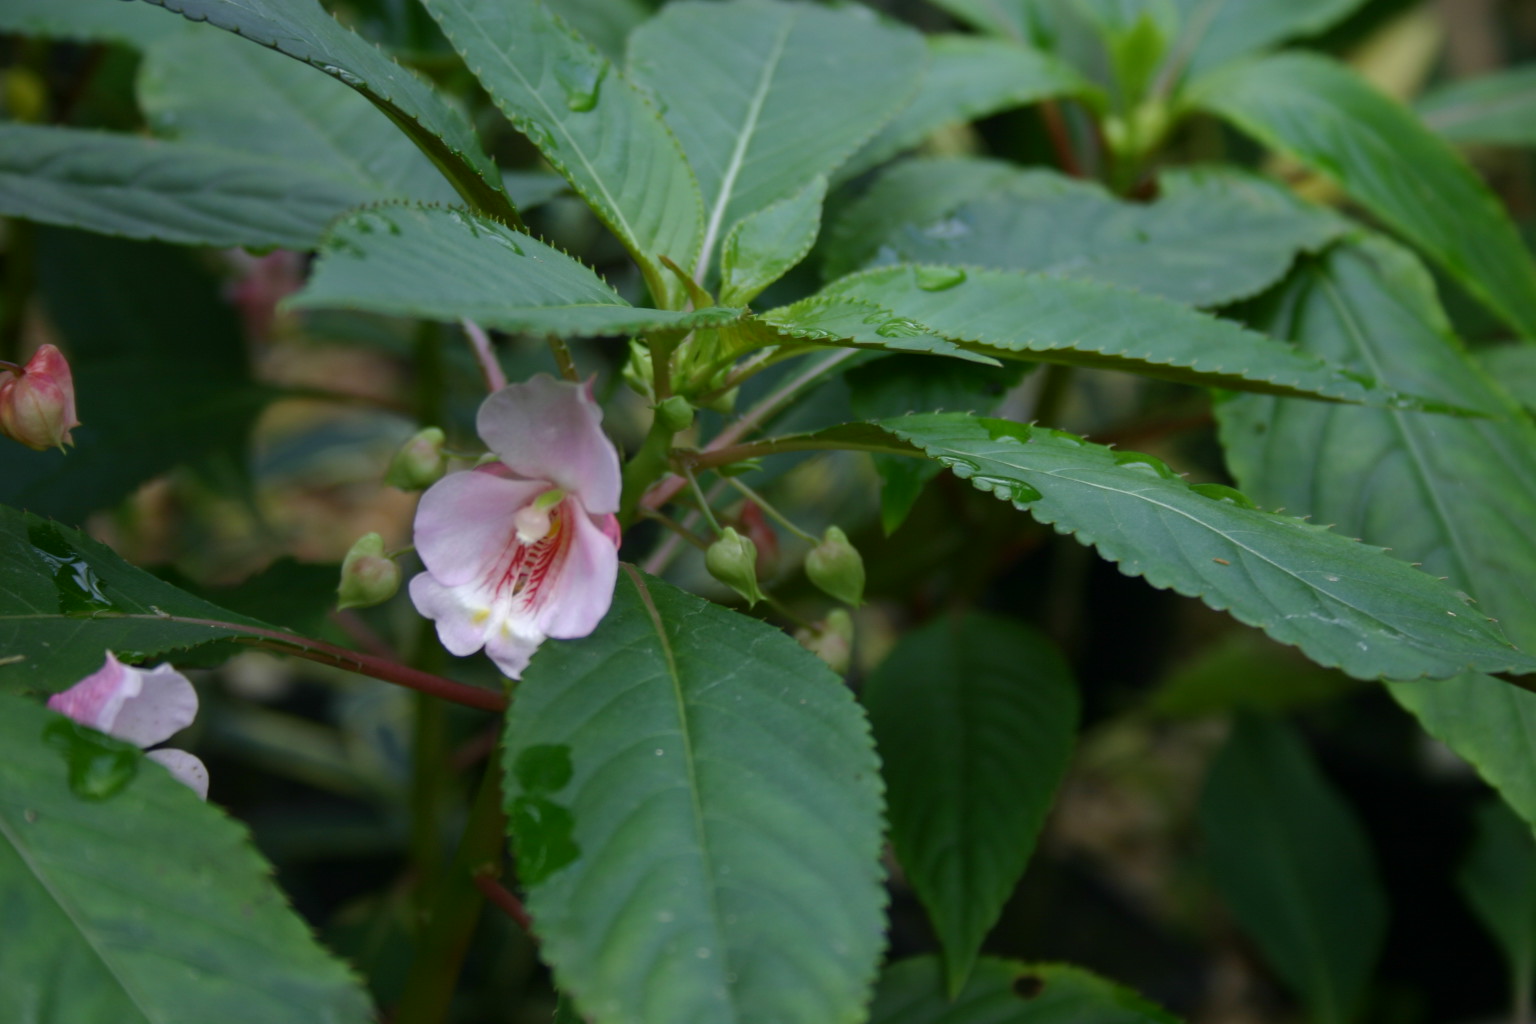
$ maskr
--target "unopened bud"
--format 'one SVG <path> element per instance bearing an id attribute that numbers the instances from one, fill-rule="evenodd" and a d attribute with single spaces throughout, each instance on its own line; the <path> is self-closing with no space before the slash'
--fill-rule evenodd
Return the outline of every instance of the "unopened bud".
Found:
<path id="1" fill-rule="evenodd" d="M 836 526 L 829 526 L 823 536 L 823 541 L 806 556 L 805 571 L 811 582 L 827 594 L 849 605 L 858 606 L 862 601 L 865 579 L 865 572 L 861 556 L 849 542 L 844 532 Z"/>
<path id="2" fill-rule="evenodd" d="M 344 559 L 338 591 L 338 609 L 375 606 L 389 600 L 399 590 L 401 574 L 398 564 L 386 555 L 382 537 L 377 533 L 369 533 L 357 540 Z"/>
<path id="3" fill-rule="evenodd" d="M 679 395 L 673 395 L 655 407 L 657 419 L 667 430 L 676 433 L 686 430 L 692 425 L 694 418 L 694 410 L 688 400 Z"/>
<path id="4" fill-rule="evenodd" d="M 741 535 L 733 528 L 726 527 L 719 538 L 707 549 L 705 557 L 706 568 L 713 577 L 733 589 L 752 605 L 764 597 L 758 587 L 755 569 L 756 548 L 751 540 Z"/>
<path id="5" fill-rule="evenodd" d="M 444 452 L 445 434 L 439 427 L 427 427 L 416 434 L 401 447 L 393 457 L 385 475 L 385 483 L 405 491 L 423 490 L 440 480 L 447 471 L 448 460 Z"/>
<path id="6" fill-rule="evenodd" d="M 798 629 L 795 635 L 798 642 L 822 660 L 838 675 L 846 674 L 851 663 L 854 628 L 852 617 L 845 608 L 836 608 L 827 615 L 826 619 L 809 628 Z"/>
<path id="7" fill-rule="evenodd" d="M 706 408 L 723 416 L 730 416 L 734 411 L 739 392 L 739 387 L 734 387 L 704 404 Z"/>
<path id="8" fill-rule="evenodd" d="M 0 433 L 38 451 L 73 443 L 70 430 L 78 424 L 70 367 L 58 349 L 49 343 L 41 346 L 24 367 L 15 372 L 0 372 Z"/>

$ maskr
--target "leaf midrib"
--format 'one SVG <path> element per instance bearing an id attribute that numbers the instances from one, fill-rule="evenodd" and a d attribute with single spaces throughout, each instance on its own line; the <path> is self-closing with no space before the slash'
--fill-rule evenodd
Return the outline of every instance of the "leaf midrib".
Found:
<path id="1" fill-rule="evenodd" d="M 156 1018 L 152 1017 L 144 1004 L 144 999 L 127 978 L 120 974 L 113 962 L 100 947 L 85 923 L 69 901 L 58 891 L 29 854 L 27 849 L 15 833 L 6 815 L 0 812 L 0 837 L 4 838 L 38 883 L 73 926 L 110 976 L 115 980 L 138 1014 L 147 1024 L 151 1024 Z"/>

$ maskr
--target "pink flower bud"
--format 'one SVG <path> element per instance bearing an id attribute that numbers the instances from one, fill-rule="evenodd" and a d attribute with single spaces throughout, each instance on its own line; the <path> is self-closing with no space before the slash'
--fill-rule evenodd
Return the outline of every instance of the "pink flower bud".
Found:
<path id="1" fill-rule="evenodd" d="M 0 433 L 39 451 L 74 443 L 69 431 L 78 424 L 70 367 L 58 349 L 49 343 L 40 347 L 20 372 L 0 372 Z"/>

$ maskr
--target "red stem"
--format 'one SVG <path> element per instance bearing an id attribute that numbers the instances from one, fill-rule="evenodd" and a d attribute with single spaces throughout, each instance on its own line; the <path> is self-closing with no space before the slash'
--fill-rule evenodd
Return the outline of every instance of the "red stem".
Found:
<path id="1" fill-rule="evenodd" d="M 522 902 L 489 871 L 483 871 L 473 875 L 473 883 L 489 902 L 507 914 L 529 935 L 533 935 L 533 922 Z"/>

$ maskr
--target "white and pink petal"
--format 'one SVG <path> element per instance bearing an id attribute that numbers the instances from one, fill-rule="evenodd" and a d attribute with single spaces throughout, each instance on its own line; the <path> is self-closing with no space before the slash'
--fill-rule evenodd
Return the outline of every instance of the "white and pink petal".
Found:
<path id="1" fill-rule="evenodd" d="M 477 431 L 494 453 L 518 476 L 547 481 L 577 496 L 588 512 L 603 514 L 617 512 L 621 486 L 620 465 L 615 447 L 601 429 L 602 411 L 592 394 L 590 383 L 578 384 L 542 375 L 501 389 L 484 400 L 477 415 Z"/>

